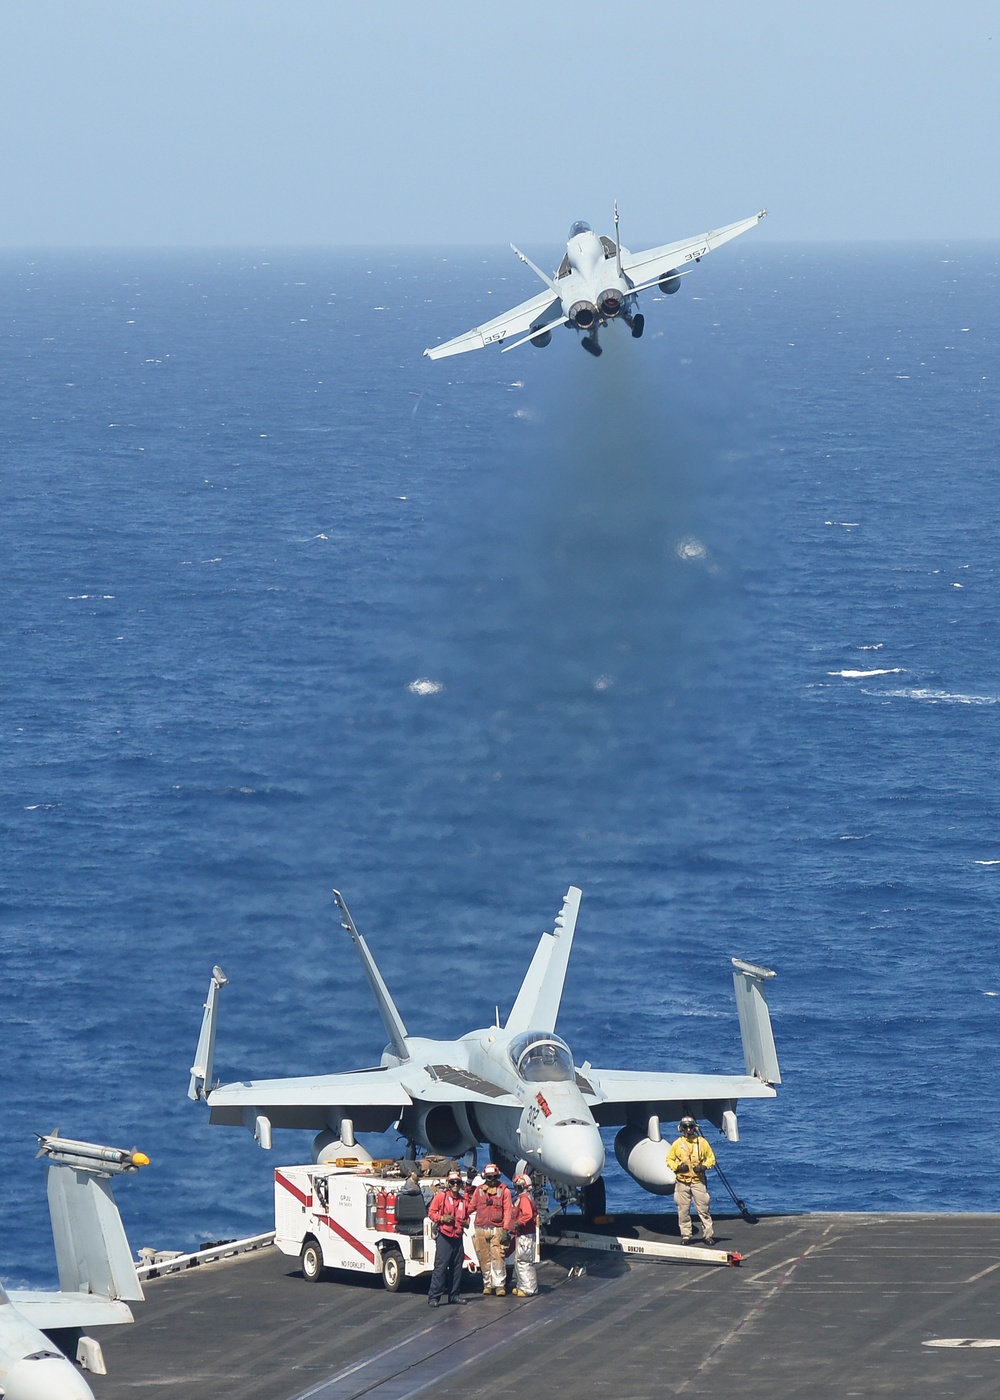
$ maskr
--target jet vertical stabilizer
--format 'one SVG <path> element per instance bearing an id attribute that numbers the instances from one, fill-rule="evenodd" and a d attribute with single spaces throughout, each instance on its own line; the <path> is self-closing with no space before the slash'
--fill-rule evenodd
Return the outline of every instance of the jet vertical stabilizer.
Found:
<path id="1" fill-rule="evenodd" d="M 101 1164 L 96 1162 L 92 1170 L 55 1162 L 47 1166 L 47 1193 L 61 1290 L 65 1292 L 91 1294 L 110 1299 L 141 1301 L 144 1295 L 136 1273 L 129 1245 L 109 1180 L 101 1172 Z"/>
<path id="2" fill-rule="evenodd" d="M 229 982 L 220 966 L 213 967 L 212 976 L 204 1008 L 203 1020 L 194 1062 L 190 1071 L 188 1097 L 193 1100 L 201 1098 L 211 1091 L 218 1012 L 218 996 L 220 988 Z"/>
<path id="3" fill-rule="evenodd" d="M 507 1031 L 541 1030 L 554 1031 L 560 1005 L 582 894 L 579 888 L 571 886 L 565 897 L 552 934 L 544 933 L 539 942 L 505 1026 Z"/>
<path id="4" fill-rule="evenodd" d="M 771 1085 L 781 1083 L 779 1067 L 764 987 L 766 981 L 776 976 L 774 971 L 733 958 L 735 992 L 747 1074 Z"/>
<path id="5" fill-rule="evenodd" d="M 333 893 L 335 903 L 340 913 L 342 925 L 354 944 L 367 979 L 374 995 L 394 1054 L 404 1061 L 410 1058 L 406 1043 L 407 1031 L 367 945 L 355 926 L 342 895 L 334 888 Z"/>

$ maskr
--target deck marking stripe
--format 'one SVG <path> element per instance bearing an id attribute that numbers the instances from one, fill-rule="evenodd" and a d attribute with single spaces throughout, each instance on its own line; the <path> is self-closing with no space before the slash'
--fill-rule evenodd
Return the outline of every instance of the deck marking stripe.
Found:
<path id="1" fill-rule="evenodd" d="M 964 1281 L 967 1285 L 980 1280 L 984 1277 L 1000 1268 L 1000 1261 L 991 1265 L 974 1275 Z"/>
<path id="2" fill-rule="evenodd" d="M 990 1338 L 939 1338 L 941 1339 L 923 1340 L 922 1345 L 926 1347 L 965 1349 L 978 1348 L 1000 1348 L 1000 1339 Z"/>
<path id="3" fill-rule="evenodd" d="M 283 1175 L 280 1170 L 275 1169 L 275 1180 L 288 1191 L 304 1206 L 311 1207 L 312 1203 L 312 1198 L 304 1193 Z"/>
<path id="4" fill-rule="evenodd" d="M 380 1352 L 295 1395 L 291 1400 L 357 1400 L 363 1396 L 378 1400 L 410 1400 L 429 1387 L 478 1362 L 495 1351 L 546 1325 L 619 1280 L 617 1276 L 586 1281 L 592 1285 L 582 1289 L 576 1282 L 564 1298 L 556 1298 L 554 1308 L 539 1307 L 540 1299 L 519 1304 L 498 1317 L 470 1326 L 467 1314 L 462 1314 L 449 1326 L 451 1319 L 436 1315 L 435 1321 Z M 428 1345 L 409 1360 L 400 1356 L 395 1370 L 375 1371 L 369 1380 L 359 1373 L 422 1340 Z M 527 1307 L 527 1316 L 520 1316 Z"/>
<path id="5" fill-rule="evenodd" d="M 705 1357 L 699 1365 L 677 1387 L 674 1393 L 680 1394 L 687 1390 L 690 1382 L 698 1378 L 701 1374 L 727 1346 L 766 1306 L 788 1283 L 799 1266 L 815 1251 L 829 1242 L 826 1237 L 839 1225 L 841 1216 L 837 1215 L 822 1232 L 790 1265 L 782 1276 L 748 1310 L 742 1317 Z"/>

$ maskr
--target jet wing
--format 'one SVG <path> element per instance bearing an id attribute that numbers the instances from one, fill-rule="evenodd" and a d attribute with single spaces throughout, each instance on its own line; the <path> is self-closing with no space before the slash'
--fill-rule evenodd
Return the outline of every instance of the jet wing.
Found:
<path id="1" fill-rule="evenodd" d="M 321 1130 L 328 1125 L 328 1109 L 346 1110 L 358 1131 L 385 1131 L 413 1102 L 448 1103 L 489 1103 L 520 1108 L 519 1099 L 463 1070 L 443 1065 L 421 1067 L 410 1061 L 402 1065 L 320 1076 L 238 1082 L 215 1088 L 207 1097 L 212 1123 L 245 1127 L 254 1116 L 264 1115 L 272 1127 Z"/>
<path id="2" fill-rule="evenodd" d="M 501 343 L 507 338 L 536 329 L 541 330 L 552 317 L 545 315 L 554 307 L 560 305 L 558 295 L 551 291 L 545 291 L 466 333 L 435 347 L 426 349 L 423 354 L 433 360 L 463 353 L 485 347 L 490 344 Z"/>
<path id="3" fill-rule="evenodd" d="M 599 1124 L 606 1126 L 625 1123 L 635 1118 L 638 1108 L 645 1113 L 659 1112 L 662 1117 L 678 1116 L 685 1107 L 732 1101 L 748 1098 L 774 1098 L 777 1092 L 755 1076 L 642 1072 L 595 1069 L 587 1066 L 578 1071 L 577 1081 Z"/>
<path id="4" fill-rule="evenodd" d="M 83 1292 L 52 1292 L 29 1290 L 8 1290 L 7 1296 L 14 1307 L 23 1318 L 41 1331 L 119 1324 L 133 1321 L 133 1316 L 127 1304 L 121 1301 Z"/>
<path id="5" fill-rule="evenodd" d="M 230 1107 L 255 1107 L 263 1111 L 268 1107 L 323 1106 L 353 1107 L 371 1105 L 404 1108 L 413 1102 L 400 1080 L 398 1068 L 376 1068 L 336 1074 L 265 1080 L 242 1081 L 221 1086 L 211 1091 L 207 1097 L 211 1109 Z"/>
<path id="6" fill-rule="evenodd" d="M 684 265 L 698 260 L 708 253 L 752 228 L 767 214 L 765 209 L 752 217 L 695 237 L 635 253 L 622 248 L 622 269 L 637 292 L 653 285 L 669 271 L 683 271 Z"/>

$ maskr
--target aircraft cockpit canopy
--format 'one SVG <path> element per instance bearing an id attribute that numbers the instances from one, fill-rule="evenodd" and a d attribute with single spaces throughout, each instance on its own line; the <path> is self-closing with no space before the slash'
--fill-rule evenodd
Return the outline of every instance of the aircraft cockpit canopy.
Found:
<path id="1" fill-rule="evenodd" d="M 585 221 L 580 220 L 573 223 L 569 231 L 569 240 L 580 234 L 592 231 L 591 225 Z"/>
<path id="2" fill-rule="evenodd" d="M 550 1032 L 526 1031 L 512 1039 L 509 1046 L 509 1054 L 519 1077 L 526 1082 L 558 1082 L 573 1081 L 575 1074 L 573 1059 L 568 1046 L 561 1039 Z"/>

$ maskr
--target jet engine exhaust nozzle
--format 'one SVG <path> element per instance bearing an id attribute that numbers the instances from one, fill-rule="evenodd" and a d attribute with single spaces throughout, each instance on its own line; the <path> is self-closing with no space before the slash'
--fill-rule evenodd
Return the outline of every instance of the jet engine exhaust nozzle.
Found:
<path id="1" fill-rule="evenodd" d="M 593 303 L 586 301 L 581 301 L 572 305 L 569 312 L 569 321 L 579 329 L 588 330 L 594 326 L 598 316 L 598 309 Z"/>
<path id="2" fill-rule="evenodd" d="M 602 315 L 608 319 L 618 318 L 623 309 L 623 299 L 620 291 L 615 288 L 603 291 L 598 298 L 598 306 Z"/>

